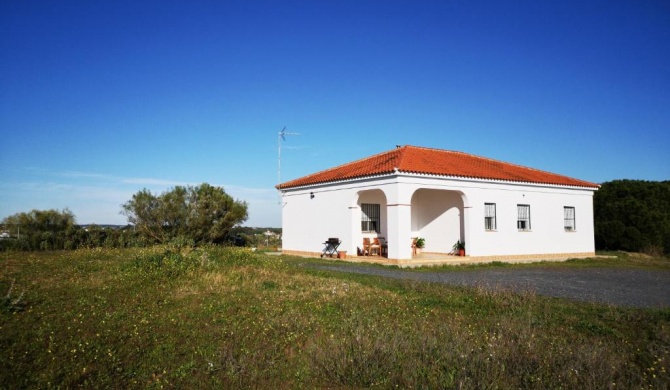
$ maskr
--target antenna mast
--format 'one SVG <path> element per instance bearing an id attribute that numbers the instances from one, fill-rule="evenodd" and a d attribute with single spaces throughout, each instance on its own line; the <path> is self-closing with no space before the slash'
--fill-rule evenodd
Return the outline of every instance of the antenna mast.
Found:
<path id="1" fill-rule="evenodd" d="M 285 141 L 285 136 L 290 135 L 294 136 L 301 135 L 298 133 L 286 132 L 286 126 L 284 126 L 284 127 L 278 134 L 278 185 L 281 184 L 281 152 L 282 140 Z M 281 190 L 280 192 L 280 204 L 281 202 Z"/>

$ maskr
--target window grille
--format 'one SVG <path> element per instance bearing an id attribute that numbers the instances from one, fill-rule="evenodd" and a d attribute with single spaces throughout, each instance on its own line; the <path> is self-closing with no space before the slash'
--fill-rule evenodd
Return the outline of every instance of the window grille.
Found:
<path id="1" fill-rule="evenodd" d="M 530 205 L 517 205 L 518 212 L 517 227 L 520 230 L 530 230 L 531 227 L 530 222 Z"/>
<path id="2" fill-rule="evenodd" d="M 575 212 L 575 208 L 573 207 L 564 207 L 564 229 L 567 231 L 572 231 L 576 230 Z"/>
<path id="3" fill-rule="evenodd" d="M 380 204 L 361 204 L 362 215 L 361 224 L 361 228 L 362 232 L 374 232 L 379 233 L 380 219 Z"/>
<path id="4" fill-rule="evenodd" d="M 494 203 L 485 203 L 485 230 L 496 230 L 497 227 L 496 222 L 496 204 Z"/>

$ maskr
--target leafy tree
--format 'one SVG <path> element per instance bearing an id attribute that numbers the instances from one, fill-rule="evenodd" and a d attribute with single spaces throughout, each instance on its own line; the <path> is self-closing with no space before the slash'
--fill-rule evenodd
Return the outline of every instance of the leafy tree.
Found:
<path id="1" fill-rule="evenodd" d="M 594 194 L 595 241 L 598 249 L 661 252 L 670 253 L 670 181 L 655 182 L 636 180 L 617 180 L 602 184 L 600 189 Z"/>
<path id="2" fill-rule="evenodd" d="M 46 210 L 33 210 L 29 212 L 21 212 L 5 218 L 1 223 L 12 231 L 20 241 L 17 246 L 22 249 L 42 250 L 61 249 L 65 246 L 66 240 L 66 232 L 70 231 L 75 228 L 75 219 L 74 214 L 67 208 L 60 211 L 54 209 Z"/>
<path id="3" fill-rule="evenodd" d="M 198 186 L 177 186 L 170 190 L 159 195 L 154 195 L 149 190 L 144 189 L 133 195 L 132 199 L 122 205 L 122 214 L 126 215 L 129 223 L 134 224 L 139 232 L 147 239 L 154 242 L 165 243 L 175 239 L 190 239 L 197 243 L 215 243 L 222 242 L 233 227 L 245 221 L 248 217 L 246 202 L 235 200 L 226 193 L 223 188 L 204 183 Z"/>
<path id="4" fill-rule="evenodd" d="M 122 214 L 126 215 L 130 224 L 134 224 L 141 235 L 145 237 L 150 241 L 163 242 L 167 241 L 167 237 L 164 231 L 164 223 L 161 215 L 163 212 L 160 207 L 160 202 L 157 196 L 153 195 L 149 190 L 144 189 L 133 195 L 131 200 L 122 205 Z"/>

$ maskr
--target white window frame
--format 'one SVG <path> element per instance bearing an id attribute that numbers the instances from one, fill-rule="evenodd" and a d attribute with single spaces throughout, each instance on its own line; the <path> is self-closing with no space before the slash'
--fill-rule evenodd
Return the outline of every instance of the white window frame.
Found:
<path id="1" fill-rule="evenodd" d="M 381 217 L 381 204 L 361 203 L 361 231 L 365 233 L 380 233 Z"/>
<path id="2" fill-rule="evenodd" d="M 517 229 L 520 231 L 531 231 L 531 220 L 530 205 L 526 204 L 517 204 Z"/>
<path id="3" fill-rule="evenodd" d="M 496 203 L 485 203 L 485 208 L 484 225 L 486 231 L 497 231 L 496 208 Z"/>
<path id="4" fill-rule="evenodd" d="M 564 229 L 567 233 L 568 232 L 576 231 L 576 214 L 575 207 L 573 206 L 564 206 Z"/>

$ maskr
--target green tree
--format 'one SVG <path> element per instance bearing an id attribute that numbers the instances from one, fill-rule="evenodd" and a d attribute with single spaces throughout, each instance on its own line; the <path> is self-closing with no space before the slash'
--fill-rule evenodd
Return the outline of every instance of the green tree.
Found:
<path id="1" fill-rule="evenodd" d="M 18 246 L 23 249 L 38 250 L 63 249 L 67 241 L 67 233 L 76 228 L 74 214 L 67 208 L 60 211 L 54 209 L 46 210 L 33 210 L 29 212 L 21 212 L 5 218 L 1 223 L 5 226 L 21 241 Z"/>
<path id="2" fill-rule="evenodd" d="M 167 237 L 164 231 L 165 224 L 161 215 L 163 211 L 160 206 L 159 198 L 146 189 L 144 189 L 133 195 L 132 199 L 122 205 L 122 214 L 126 215 L 129 223 L 135 226 L 140 235 L 151 241 L 158 242 L 163 242 L 167 241 Z"/>
<path id="3" fill-rule="evenodd" d="M 617 180 L 603 183 L 594 196 L 595 241 L 597 249 L 660 252 L 670 253 L 670 181 L 657 182 L 636 180 Z"/>
<path id="4" fill-rule="evenodd" d="M 243 222 L 248 218 L 247 203 L 239 200 L 235 200 L 225 192 L 223 188 L 204 183 L 198 186 L 177 186 L 157 196 L 144 189 L 133 195 L 132 199 L 122 205 L 122 212 L 144 237 L 152 242 L 165 243 L 176 238 L 184 238 L 192 240 L 197 243 L 215 243 L 222 242 L 233 227 Z"/>

